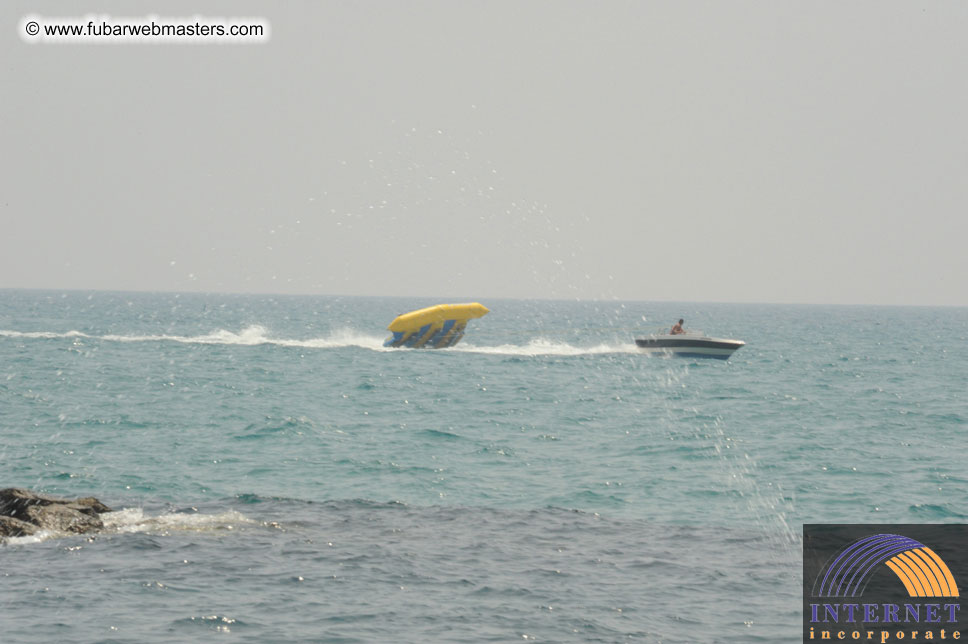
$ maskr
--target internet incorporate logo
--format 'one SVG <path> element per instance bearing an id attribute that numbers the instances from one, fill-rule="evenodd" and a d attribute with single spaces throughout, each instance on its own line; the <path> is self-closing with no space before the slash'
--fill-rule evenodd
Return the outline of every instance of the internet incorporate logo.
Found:
<path id="1" fill-rule="evenodd" d="M 804 641 L 923 642 L 960 640 L 962 632 L 960 595 L 955 573 L 966 572 L 968 525 L 924 525 L 880 526 L 852 524 L 808 525 L 804 525 Z"/>
<path id="2" fill-rule="evenodd" d="M 878 565 L 885 564 L 897 575 L 911 597 L 959 597 L 957 585 L 948 567 L 934 551 L 916 540 L 896 534 L 877 534 L 859 540 L 844 548 L 827 569 L 815 597 L 855 597 L 861 595 L 868 580 Z"/>

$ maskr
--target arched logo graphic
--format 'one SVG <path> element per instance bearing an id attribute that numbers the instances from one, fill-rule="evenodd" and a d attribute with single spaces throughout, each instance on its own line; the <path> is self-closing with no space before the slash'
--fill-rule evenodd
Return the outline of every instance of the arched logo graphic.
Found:
<path id="1" fill-rule="evenodd" d="M 960 597 L 955 580 L 948 567 L 936 553 L 919 541 L 896 534 L 876 534 L 859 539 L 840 550 L 818 576 L 814 586 L 814 597 L 855 597 L 863 595 L 866 584 L 881 565 L 885 565 L 896 575 L 911 597 Z"/>

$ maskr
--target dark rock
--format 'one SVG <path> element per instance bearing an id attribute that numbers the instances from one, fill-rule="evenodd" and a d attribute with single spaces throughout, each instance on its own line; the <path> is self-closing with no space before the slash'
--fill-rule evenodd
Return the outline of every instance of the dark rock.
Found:
<path id="1" fill-rule="evenodd" d="M 67 505 L 50 504 L 48 505 L 36 505 L 28 507 L 26 511 L 27 518 L 25 520 L 43 529 L 61 532 L 72 532 L 81 534 L 103 528 L 103 523 L 98 517 L 85 514 Z"/>
<path id="2" fill-rule="evenodd" d="M 102 503 L 97 499 L 93 497 L 83 497 L 75 500 L 71 503 L 71 507 L 78 510 L 83 513 L 92 515 L 104 513 L 113 511 L 112 509 Z"/>
<path id="3" fill-rule="evenodd" d="M 0 538 L 7 537 L 12 537 L 29 536 L 39 531 L 38 527 L 30 523 L 14 518 L 0 515 Z"/>
<path id="4" fill-rule="evenodd" d="M 74 499 L 66 499 L 54 497 L 19 488 L 0 489 L 0 537 L 21 536 L 33 534 L 40 530 L 48 530 L 58 532 L 86 533 L 103 528 L 103 524 L 98 515 L 112 510 L 93 497 Z"/>

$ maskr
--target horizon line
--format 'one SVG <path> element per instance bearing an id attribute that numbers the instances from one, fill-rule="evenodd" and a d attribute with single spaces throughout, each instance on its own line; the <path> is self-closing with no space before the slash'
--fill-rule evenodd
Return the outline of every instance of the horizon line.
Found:
<path id="1" fill-rule="evenodd" d="M 469 300 L 477 301 L 483 299 L 515 301 L 579 302 L 598 303 L 645 303 L 670 304 L 762 305 L 773 306 L 808 306 L 894 308 L 938 308 L 961 309 L 968 308 L 968 304 L 896 304 L 793 301 L 717 300 L 628 299 L 615 297 L 604 298 L 587 297 L 540 297 L 478 296 L 430 295 L 309 293 L 305 292 L 293 293 L 260 291 L 156 290 L 89 288 L 25 287 L 0 286 L 0 291 L 92 293 L 119 294 L 160 295 L 283 297 L 356 298 L 382 298 L 424 300 Z"/>

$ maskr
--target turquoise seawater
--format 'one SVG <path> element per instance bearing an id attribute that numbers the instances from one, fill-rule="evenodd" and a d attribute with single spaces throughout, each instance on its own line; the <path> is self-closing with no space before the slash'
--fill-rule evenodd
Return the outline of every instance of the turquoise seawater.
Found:
<path id="1" fill-rule="evenodd" d="M 107 516 L 108 530 L 93 537 L 58 535 L 12 539 L 0 547 L 0 638 L 5 642 L 509 642 L 779 642 L 800 638 L 800 529 L 804 522 L 961 523 L 968 514 L 968 403 L 968 309 L 624 302 L 485 301 L 492 313 L 471 323 L 463 343 L 450 350 L 385 350 L 385 326 L 399 313 L 438 302 L 418 299 L 30 291 L 0 291 L 0 487 L 25 487 L 62 496 L 96 496 L 117 511 Z M 743 339 L 748 343 L 727 362 L 651 357 L 636 352 L 633 338 L 679 319 L 711 335 Z"/>

